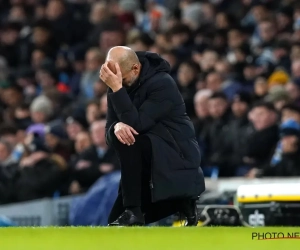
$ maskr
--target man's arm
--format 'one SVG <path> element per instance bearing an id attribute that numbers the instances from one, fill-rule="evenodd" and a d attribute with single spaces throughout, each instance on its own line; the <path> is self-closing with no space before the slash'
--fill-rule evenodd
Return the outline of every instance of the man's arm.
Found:
<path id="1" fill-rule="evenodd" d="M 178 93 L 177 88 L 172 79 L 165 78 L 163 81 L 153 82 L 153 83 L 148 97 L 138 110 L 133 104 L 125 89 L 123 88 L 116 92 L 108 95 L 115 112 L 117 116 L 119 121 L 124 123 L 134 128 L 138 133 L 144 133 L 150 130 L 157 122 L 168 114 L 172 108 L 173 104 L 172 100 Z"/>
<path id="2" fill-rule="evenodd" d="M 107 110 L 107 114 L 106 129 L 106 142 L 109 146 L 111 141 L 111 136 L 113 135 L 114 131 L 114 127 L 119 121 L 119 120 L 113 108 L 111 101 L 109 97 L 109 92 L 107 95 L 107 106 L 108 106 Z"/>

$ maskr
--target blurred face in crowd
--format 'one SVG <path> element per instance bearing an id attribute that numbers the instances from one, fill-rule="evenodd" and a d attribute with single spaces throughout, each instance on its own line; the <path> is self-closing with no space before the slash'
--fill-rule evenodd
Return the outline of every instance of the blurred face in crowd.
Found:
<path id="1" fill-rule="evenodd" d="M 46 8 L 46 15 L 49 20 L 55 20 L 59 18 L 64 14 L 65 10 L 65 8 L 63 2 L 59 0 L 50 0 Z"/>
<path id="2" fill-rule="evenodd" d="M 33 42 L 37 45 L 42 46 L 48 43 L 50 37 L 50 33 L 47 29 L 40 27 L 35 27 L 33 31 Z"/>
<path id="3" fill-rule="evenodd" d="M 19 107 L 15 109 L 15 113 L 14 114 L 15 118 L 20 119 L 24 119 L 30 117 L 30 113 L 29 109 L 21 108 L 23 107 Z"/>
<path id="4" fill-rule="evenodd" d="M 51 87 L 56 85 L 56 80 L 51 74 L 46 71 L 42 70 L 38 70 L 36 74 L 36 79 L 38 83 L 43 87 L 41 88 L 46 88 Z"/>
<path id="5" fill-rule="evenodd" d="M 286 15 L 282 13 L 278 13 L 276 16 L 277 26 L 278 24 L 278 29 L 281 30 L 285 29 L 291 22 L 291 17 L 289 17 Z"/>
<path id="6" fill-rule="evenodd" d="M 187 86 L 195 79 L 196 75 L 196 73 L 194 69 L 186 63 L 182 63 L 179 68 L 177 78 L 178 76 L 178 81 L 181 86 Z"/>
<path id="7" fill-rule="evenodd" d="M 249 114 L 249 119 L 253 124 L 254 128 L 258 131 L 262 130 L 274 125 L 276 123 L 277 117 L 277 116 L 275 112 L 270 110 L 265 107 L 254 107 Z"/>
<path id="8" fill-rule="evenodd" d="M 246 102 L 238 101 L 240 100 L 235 100 L 232 104 L 231 106 L 232 110 L 233 113 L 235 117 L 240 118 L 238 117 L 242 117 L 247 113 L 248 109 L 248 104 Z"/>
<path id="9" fill-rule="evenodd" d="M 216 22 L 215 24 L 217 29 L 225 29 L 229 27 L 229 23 L 228 18 L 226 14 L 227 13 L 221 12 L 219 12 L 216 16 L 215 18 Z"/>
<path id="10" fill-rule="evenodd" d="M 17 144 L 17 138 L 15 134 L 11 133 L 5 133 L 7 134 L 3 134 L 1 137 L 1 139 L 2 139 L 8 143 L 13 147 Z"/>
<path id="11" fill-rule="evenodd" d="M 176 63 L 177 63 L 177 59 L 175 55 L 171 53 L 165 53 L 161 55 L 163 59 L 167 61 L 170 65 L 171 68 L 175 67 Z"/>
<path id="12" fill-rule="evenodd" d="M 31 63 L 32 67 L 36 69 L 41 66 L 42 62 L 46 59 L 46 54 L 41 50 L 34 50 L 31 56 Z"/>
<path id="13" fill-rule="evenodd" d="M 215 65 L 218 59 L 218 54 L 214 51 L 206 51 L 203 53 L 202 60 L 201 59 L 200 64 L 202 71 L 206 72 L 214 68 Z"/>
<path id="14" fill-rule="evenodd" d="M 215 11 L 214 6 L 210 3 L 203 3 L 201 9 L 204 16 L 204 19 L 208 21 L 210 21 L 214 20 L 215 16 Z"/>
<path id="15" fill-rule="evenodd" d="M 222 85 L 222 79 L 219 73 L 213 72 L 209 74 L 208 74 L 206 78 L 206 87 L 210 90 L 214 92 L 216 92 L 220 90 Z"/>
<path id="16" fill-rule="evenodd" d="M 7 147 L 7 145 L 5 145 L 5 143 L 0 142 L 0 163 L 5 161 L 6 160 L 7 160 L 10 155 L 10 151 Z"/>
<path id="17" fill-rule="evenodd" d="M 9 16 L 8 19 L 13 22 L 22 22 L 26 20 L 26 14 L 25 9 L 21 6 L 20 6 L 16 5 L 18 6 L 13 6 L 10 10 Z"/>
<path id="18" fill-rule="evenodd" d="M 291 60 L 296 60 L 300 59 L 300 45 L 296 45 L 292 46 L 291 50 L 290 55 Z"/>
<path id="19" fill-rule="evenodd" d="M 38 5 L 37 7 L 36 5 L 35 12 L 35 16 L 36 20 L 39 20 L 44 18 L 45 17 L 46 9 L 43 5 Z"/>
<path id="20" fill-rule="evenodd" d="M 99 45 L 102 51 L 107 51 L 113 47 L 118 46 L 122 46 L 125 42 L 125 38 L 122 32 L 120 31 L 103 31 L 100 36 L 100 38 Z"/>
<path id="21" fill-rule="evenodd" d="M 86 53 L 85 62 L 86 70 L 91 72 L 96 71 L 98 71 L 101 66 L 102 65 L 104 60 L 103 59 L 101 52 L 101 51 L 96 50 L 92 49 Z"/>
<path id="22" fill-rule="evenodd" d="M 183 44 L 188 41 L 189 37 L 189 34 L 187 33 L 182 33 L 178 34 L 173 34 L 171 37 L 171 44 L 172 48 L 177 48 L 181 46 Z"/>
<path id="23" fill-rule="evenodd" d="M 22 100 L 22 93 L 13 88 L 9 88 L 1 90 L 1 98 L 4 103 L 5 104 L 11 107 L 15 107 L 19 105 Z"/>
<path id="24" fill-rule="evenodd" d="M 92 6 L 89 18 L 91 24 L 97 24 L 104 20 L 108 16 L 109 12 L 105 3 L 99 2 L 97 2 L 92 5 Z"/>
<path id="25" fill-rule="evenodd" d="M 261 5 L 259 5 L 254 7 L 251 9 L 252 15 L 253 13 L 254 18 L 257 23 L 260 22 L 268 17 L 269 13 L 267 9 L 263 6 Z"/>
<path id="26" fill-rule="evenodd" d="M 260 36 L 264 42 L 268 42 L 274 39 L 276 34 L 276 29 L 275 24 L 269 21 L 264 21 L 259 24 L 259 32 Z"/>
<path id="27" fill-rule="evenodd" d="M 198 118 L 203 119 L 209 116 L 208 102 L 210 97 L 212 93 L 211 91 L 207 90 L 202 90 L 204 91 L 199 91 L 195 96 L 194 101 L 195 111 Z"/>
<path id="28" fill-rule="evenodd" d="M 97 104 L 92 103 L 87 106 L 86 113 L 86 118 L 89 124 L 93 123 L 98 117 L 99 115 L 99 108 Z"/>
<path id="29" fill-rule="evenodd" d="M 155 38 L 155 44 L 159 47 L 166 49 L 170 49 L 170 45 L 165 34 L 158 34 Z"/>
<path id="30" fill-rule="evenodd" d="M 34 123 L 45 123 L 47 121 L 47 117 L 44 113 L 40 112 L 31 112 L 31 118 Z"/>
<path id="31" fill-rule="evenodd" d="M 281 139 L 282 151 L 285 153 L 296 153 L 298 151 L 299 145 L 299 137 L 295 135 L 286 135 Z"/>
<path id="32" fill-rule="evenodd" d="M 244 38 L 240 31 L 235 29 L 233 29 L 228 32 L 228 44 L 231 49 L 237 48 L 237 47 L 241 46 L 244 41 Z"/>
<path id="33" fill-rule="evenodd" d="M 220 118 L 224 115 L 227 109 L 228 105 L 227 101 L 225 99 L 221 98 L 212 98 L 214 99 L 209 99 L 208 106 L 210 116 L 215 119 Z"/>
<path id="34" fill-rule="evenodd" d="M 68 136 L 70 139 L 70 140 L 74 141 L 78 133 L 82 132 L 83 130 L 83 128 L 78 122 L 74 121 L 73 122 L 69 122 L 66 127 L 66 129 Z"/>
<path id="35" fill-rule="evenodd" d="M 292 65 L 292 74 L 294 78 L 299 78 L 300 76 L 300 60 L 297 60 L 293 62 Z"/>
<path id="36" fill-rule="evenodd" d="M 77 134 L 75 140 L 75 149 L 77 153 L 81 153 L 85 150 L 90 147 L 92 142 L 90 136 L 88 132 L 87 132 L 84 131 Z"/>
<path id="37" fill-rule="evenodd" d="M 11 45 L 15 44 L 19 36 L 19 32 L 16 30 L 12 29 L 8 29 L 1 33 L 0 40 L 0 42 L 6 45 Z"/>
<path id="38" fill-rule="evenodd" d="M 285 88 L 289 95 L 292 100 L 295 101 L 299 99 L 300 97 L 300 89 L 297 85 L 292 82 L 289 82 L 289 83 L 285 85 Z"/>
<path id="39" fill-rule="evenodd" d="M 93 144 L 98 147 L 106 147 L 105 133 L 105 129 L 106 121 L 104 120 L 100 121 L 95 121 L 91 126 L 91 135 Z"/>
<path id="40" fill-rule="evenodd" d="M 102 116 L 106 116 L 107 112 L 107 95 L 103 95 L 101 99 L 100 100 L 100 115 Z"/>
<path id="41" fill-rule="evenodd" d="M 59 143 L 59 138 L 49 133 L 48 132 L 45 136 L 45 142 L 46 146 L 50 149 L 55 149 L 55 148 Z"/>
<path id="42" fill-rule="evenodd" d="M 265 78 L 261 77 L 260 77 L 256 79 L 254 86 L 254 91 L 257 97 L 258 96 L 265 96 L 268 92 L 268 84 Z"/>
<path id="43" fill-rule="evenodd" d="M 94 91 L 94 95 L 97 99 L 99 96 L 99 98 L 104 94 L 106 93 L 107 89 L 107 85 L 104 84 L 106 83 L 103 83 L 100 79 L 96 82 L 95 83 L 93 87 Z"/>
<path id="44" fill-rule="evenodd" d="M 299 123 L 300 123 L 300 114 L 297 112 L 293 110 L 287 108 L 283 108 L 285 109 L 282 109 L 281 121 L 282 123 L 287 121 L 288 120 L 293 120 Z"/>
<path id="45" fill-rule="evenodd" d="M 253 65 L 248 65 L 250 66 L 246 66 L 243 71 L 244 77 L 247 80 L 253 80 L 256 76 L 256 67 Z"/>

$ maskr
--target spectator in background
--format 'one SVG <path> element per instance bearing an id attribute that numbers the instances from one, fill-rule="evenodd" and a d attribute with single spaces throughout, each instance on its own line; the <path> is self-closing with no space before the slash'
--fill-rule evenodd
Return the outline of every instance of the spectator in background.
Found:
<path id="1" fill-rule="evenodd" d="M 264 176 L 299 176 L 300 172 L 300 166 L 299 168 L 300 160 L 300 153 L 299 155 L 300 150 L 299 146 L 300 132 L 300 123 L 295 121 L 291 119 L 292 120 L 285 120 L 280 127 L 280 136 L 279 147 L 276 152 L 270 164 L 260 173 Z"/>
<path id="2" fill-rule="evenodd" d="M 87 190 L 99 177 L 112 171 L 118 167 L 118 161 L 114 152 L 114 151 L 107 146 L 105 138 L 105 130 L 106 120 L 99 120 L 92 123 L 91 128 L 91 136 L 93 145 L 86 150 L 82 153 L 80 159 L 73 168 L 73 180 L 78 182 L 82 191 Z"/>
<path id="3" fill-rule="evenodd" d="M 187 113 L 192 120 L 195 116 L 194 105 L 194 101 L 193 101 L 196 90 L 197 72 L 198 74 L 199 69 L 198 65 L 193 62 L 185 62 L 181 63 L 178 70 L 177 79 L 179 89 L 182 94 L 184 101 L 185 101 Z"/>
<path id="4" fill-rule="evenodd" d="M 228 126 L 231 119 L 231 115 L 229 111 L 229 105 L 226 96 L 222 93 L 219 92 L 212 95 L 209 99 L 208 105 L 209 113 L 212 119 L 204 132 L 203 139 L 204 145 L 207 150 L 204 154 L 207 160 L 205 163 L 204 174 L 207 168 L 208 169 L 206 175 L 211 175 L 213 170 L 218 169 L 220 176 L 232 175 L 232 171 L 229 169 L 228 160 L 229 156 L 227 150 L 228 150 L 225 138 L 228 132 Z"/>
<path id="5" fill-rule="evenodd" d="M 208 105 L 210 97 L 212 96 L 213 92 L 207 89 L 208 90 L 199 90 L 196 94 L 194 98 L 194 102 L 195 110 L 197 118 L 195 125 L 196 134 L 198 137 L 209 122 L 210 121 L 209 116 L 209 109 Z"/>
<path id="6" fill-rule="evenodd" d="M 75 139 L 75 152 L 76 154 L 71 158 L 70 165 L 72 167 L 77 166 L 78 161 L 82 160 L 81 159 L 81 154 L 91 147 L 92 143 L 90 136 L 90 135 L 87 131 L 83 131 L 78 133 Z M 72 172 L 71 171 L 70 177 L 70 181 L 68 188 L 68 193 L 71 194 L 77 194 L 83 191 L 78 181 L 73 179 Z M 73 167 L 71 170 L 72 171 L 74 171 Z"/>
<path id="7" fill-rule="evenodd" d="M 14 184 L 13 181 L 16 173 L 17 167 L 17 163 L 14 159 L 12 155 L 12 149 L 13 149 L 12 145 L 8 142 L 2 139 L 0 139 L 0 204 L 4 204 L 14 201 L 12 200 Z"/>
<path id="8" fill-rule="evenodd" d="M 249 177 L 254 177 L 257 173 L 257 169 L 262 169 L 265 165 L 269 164 L 272 154 L 274 151 L 279 137 L 279 133 L 277 123 L 278 117 L 274 105 L 270 103 L 262 102 L 255 105 L 251 110 L 249 114 L 249 119 L 252 123 L 254 128 L 253 132 L 249 134 L 247 141 L 247 148 L 246 153 L 244 159 L 244 163 L 248 165 L 253 169 L 248 174 Z"/>
<path id="9" fill-rule="evenodd" d="M 20 163 L 18 177 L 16 178 L 14 186 L 15 186 L 15 201 L 19 201 L 17 202 L 48 197 L 53 197 L 54 193 L 60 188 L 62 183 L 63 173 L 67 169 L 67 165 L 63 158 L 59 156 L 54 154 L 50 154 L 43 144 L 42 140 L 38 137 L 32 136 L 26 145 L 29 154 L 22 159 Z"/>
<path id="10" fill-rule="evenodd" d="M 275 86 L 270 90 L 268 95 L 265 97 L 265 101 L 272 103 L 273 103 L 276 109 L 276 110 L 281 111 L 282 107 L 291 101 L 290 97 L 284 87 L 280 86 Z"/>
<path id="11" fill-rule="evenodd" d="M 295 104 L 287 104 L 282 108 L 281 113 L 281 122 L 283 123 L 289 120 L 292 120 L 299 123 L 300 125 L 300 106 Z"/>
<path id="12" fill-rule="evenodd" d="M 235 95 L 232 103 L 231 108 L 233 116 L 233 120 L 230 122 L 229 127 L 228 133 L 226 137 L 228 147 L 231 152 L 230 155 L 231 157 L 229 165 L 235 170 L 235 175 L 240 176 L 244 176 L 248 172 L 249 168 L 243 163 L 243 158 L 246 153 L 248 140 L 247 134 L 248 135 L 251 129 L 250 124 L 248 118 L 248 112 L 250 108 L 251 100 L 251 96 L 246 92 L 240 92 Z"/>
<path id="13" fill-rule="evenodd" d="M 94 98 L 94 85 L 99 79 L 99 71 L 101 66 L 104 62 L 105 59 L 105 55 L 97 48 L 91 48 L 91 49 L 87 51 L 85 59 L 85 70 L 82 75 L 80 83 L 80 92 L 82 96 L 82 98 L 86 99 L 90 99 Z"/>
<path id="14" fill-rule="evenodd" d="M 35 98 L 32 103 L 30 107 L 31 118 L 34 124 L 44 124 L 49 121 L 49 119 L 53 114 L 53 109 L 51 101 L 45 96 L 41 95 L 41 96 Z"/>
<path id="15" fill-rule="evenodd" d="M 66 124 L 66 131 L 70 140 L 73 141 L 75 140 L 76 136 L 79 132 L 84 131 L 87 126 L 87 121 L 86 123 L 85 116 L 79 111 L 75 112 L 74 112 L 73 116 L 68 117 L 65 122 Z"/>
<path id="16" fill-rule="evenodd" d="M 87 121 L 90 125 L 97 120 L 100 116 L 99 102 L 95 100 L 96 101 L 91 101 L 87 104 L 86 109 L 86 119 Z"/>
<path id="17" fill-rule="evenodd" d="M 300 77 L 299 79 L 295 79 L 286 84 L 285 89 L 287 90 L 288 94 L 291 99 L 292 102 L 296 102 L 294 103 L 300 104 Z"/>
<path id="18" fill-rule="evenodd" d="M 69 161 L 71 154 L 71 149 L 67 139 L 67 135 L 65 132 L 63 127 L 59 124 L 53 124 L 46 127 L 45 128 L 45 145 L 49 151 L 50 152 L 58 155 L 62 157 L 67 162 Z"/>
<path id="19" fill-rule="evenodd" d="M 121 46 L 125 44 L 125 36 L 123 28 L 118 23 L 114 21 L 106 22 L 101 33 L 99 37 L 99 41 L 98 44 L 102 52 L 107 53 L 109 49 L 115 46 Z"/>

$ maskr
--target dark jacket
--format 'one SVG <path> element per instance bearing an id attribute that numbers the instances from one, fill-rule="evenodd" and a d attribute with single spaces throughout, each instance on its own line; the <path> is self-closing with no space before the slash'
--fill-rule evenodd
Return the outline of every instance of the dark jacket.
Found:
<path id="1" fill-rule="evenodd" d="M 252 167 L 261 168 L 269 163 L 277 143 L 279 139 L 279 130 L 277 125 L 274 125 L 270 127 L 260 131 L 253 131 L 255 132 L 249 134 L 247 140 L 247 144 L 246 157 L 250 158 L 252 162 Z"/>
<path id="2" fill-rule="evenodd" d="M 300 174 L 300 156 L 299 151 L 293 154 L 283 154 L 280 162 L 273 166 L 268 166 L 268 168 L 264 169 L 263 173 L 261 174 L 264 176 L 271 176 L 288 177 L 299 176 Z"/>
<path id="3" fill-rule="evenodd" d="M 247 135 L 252 132 L 252 128 L 246 116 L 243 117 L 234 119 L 234 120 L 230 122 L 229 126 L 228 135 L 227 134 L 226 139 L 229 143 L 225 143 L 229 146 L 230 154 L 230 160 L 229 164 L 233 170 L 237 169 L 237 168 L 245 165 L 243 158 L 245 155 L 247 151 L 247 139 L 248 139 Z"/>
<path id="4" fill-rule="evenodd" d="M 118 122 L 122 122 L 132 127 L 141 134 L 146 135 L 150 138 L 152 145 L 152 164 L 151 185 L 152 201 L 155 202 L 161 200 L 176 198 L 197 198 L 205 189 L 203 174 L 200 165 L 200 152 L 198 144 L 195 137 L 195 133 L 193 125 L 190 119 L 187 115 L 185 105 L 175 82 L 168 73 L 170 69 L 169 64 L 155 53 L 143 52 L 136 52 L 143 67 L 139 78 L 134 89 L 127 93 L 125 87 L 114 93 L 109 88 L 108 93 L 107 141 L 110 146 L 114 132 L 114 125 Z"/>
<path id="5" fill-rule="evenodd" d="M 111 164 L 114 166 L 114 170 L 118 169 L 119 167 L 118 160 L 114 150 L 110 148 L 105 152 L 103 156 L 99 157 L 97 150 L 95 146 L 92 146 L 89 148 L 80 155 L 77 161 L 73 167 L 72 165 L 72 179 L 78 181 L 81 187 L 85 190 L 86 190 L 91 186 L 93 185 L 95 181 L 103 175 L 105 174 L 100 171 L 99 166 L 99 165 L 104 163 Z M 81 160 L 82 160 L 90 162 L 91 164 L 88 168 L 80 169 L 76 169 L 76 164 Z"/>
<path id="6" fill-rule="evenodd" d="M 203 140 L 206 149 L 205 153 L 206 157 L 205 164 L 207 166 L 214 166 L 219 167 L 219 176 L 231 176 L 231 172 L 229 164 L 230 157 L 230 153 L 228 145 L 226 145 L 227 141 L 226 139 L 228 135 L 229 125 L 231 118 L 231 113 L 228 111 L 221 117 L 217 119 L 213 119 L 206 128 L 203 134 Z"/>
<path id="7" fill-rule="evenodd" d="M 26 167 L 20 170 L 16 177 L 14 186 L 15 190 L 15 199 L 17 202 L 43 198 L 48 197 L 52 197 L 54 193 L 60 189 L 64 175 L 64 170 L 66 170 L 66 164 L 64 160 L 59 156 L 53 155 L 39 161 L 34 166 Z"/>

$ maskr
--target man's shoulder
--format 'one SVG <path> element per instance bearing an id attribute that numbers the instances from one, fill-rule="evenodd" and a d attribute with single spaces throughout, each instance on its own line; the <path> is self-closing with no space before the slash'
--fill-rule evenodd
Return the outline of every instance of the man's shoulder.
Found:
<path id="1" fill-rule="evenodd" d="M 165 88 L 177 86 L 175 81 L 171 76 L 171 75 L 165 72 L 158 72 L 152 76 L 148 79 L 146 80 L 146 84 L 148 83 L 150 86 L 154 87 L 158 87 L 162 86 L 167 87 Z"/>

